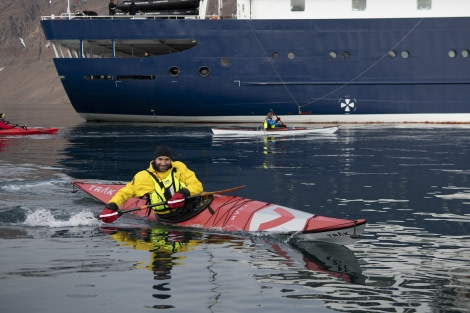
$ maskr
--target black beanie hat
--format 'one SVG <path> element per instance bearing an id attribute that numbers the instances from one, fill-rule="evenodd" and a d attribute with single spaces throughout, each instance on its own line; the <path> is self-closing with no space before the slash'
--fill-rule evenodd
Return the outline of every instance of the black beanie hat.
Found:
<path id="1" fill-rule="evenodd" d="M 161 156 L 166 156 L 170 158 L 171 160 L 172 156 L 172 153 L 171 149 L 167 146 L 162 145 L 157 147 L 155 153 L 155 158 L 157 158 Z"/>

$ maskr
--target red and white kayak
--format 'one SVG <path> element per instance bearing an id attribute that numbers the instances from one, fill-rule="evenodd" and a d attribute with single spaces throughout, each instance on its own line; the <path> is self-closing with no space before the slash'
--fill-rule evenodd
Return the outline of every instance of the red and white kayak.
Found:
<path id="1" fill-rule="evenodd" d="M 258 128 L 212 128 L 213 135 L 216 136 L 276 136 L 297 135 L 320 134 L 318 135 L 332 134 L 336 133 L 340 127 L 339 125 L 335 126 L 330 126 L 318 128 L 293 127 L 277 128 L 266 130 L 262 127 Z"/>
<path id="2" fill-rule="evenodd" d="M 288 236 L 293 239 L 304 241 L 321 241 L 344 245 L 351 244 L 358 240 L 365 229 L 366 219 L 359 219 L 355 220 L 334 218 L 317 215 L 278 205 L 230 195 L 223 195 L 215 194 L 212 202 L 208 207 L 195 216 L 184 221 L 170 224 L 185 227 L 198 228 L 215 231 L 268 233 Z M 92 182 L 72 181 L 73 186 L 102 203 L 107 203 L 118 190 L 122 188 L 125 184 L 105 184 Z M 129 213 L 151 221 L 160 222 L 150 210 L 139 210 Z M 120 209 L 124 210 L 145 205 L 145 200 L 134 198 L 127 201 Z"/>
<path id="3" fill-rule="evenodd" d="M 45 134 L 54 134 L 58 132 L 58 128 L 54 128 L 34 127 L 14 127 L 16 128 L 6 129 L 0 129 L 0 135 L 26 135 Z"/>

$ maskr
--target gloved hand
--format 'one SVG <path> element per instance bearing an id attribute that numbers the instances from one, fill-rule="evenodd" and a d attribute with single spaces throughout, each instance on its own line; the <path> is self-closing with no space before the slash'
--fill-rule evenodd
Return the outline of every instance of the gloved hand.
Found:
<path id="1" fill-rule="evenodd" d="M 185 198 L 183 194 L 178 192 L 174 194 L 173 195 L 171 199 L 167 201 L 168 206 L 172 209 L 175 209 L 179 208 L 184 205 L 185 201 Z"/>
<path id="2" fill-rule="evenodd" d="M 172 209 L 176 209 L 181 207 L 184 205 L 185 201 L 185 197 L 190 195 L 190 193 L 188 189 L 184 188 L 183 189 L 173 195 L 171 199 L 167 201 L 168 206 Z"/>
<path id="3" fill-rule="evenodd" d="M 102 221 L 108 223 L 109 223 L 113 221 L 117 218 L 119 214 L 118 213 L 119 209 L 116 203 L 111 202 L 109 203 L 108 203 L 102 211 L 99 216 Z"/>
<path id="4" fill-rule="evenodd" d="M 277 121 L 280 121 L 281 120 L 280 117 L 277 117 Z"/>

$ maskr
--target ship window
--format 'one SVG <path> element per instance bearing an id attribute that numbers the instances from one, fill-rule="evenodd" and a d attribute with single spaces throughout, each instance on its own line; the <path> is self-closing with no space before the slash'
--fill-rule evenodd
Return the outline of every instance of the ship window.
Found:
<path id="1" fill-rule="evenodd" d="M 352 0 L 352 10 L 355 11 L 365 11 L 366 9 L 366 4 L 367 6 L 366 0 Z"/>
<path id="2" fill-rule="evenodd" d="M 395 51 L 393 50 L 392 50 L 388 52 L 388 57 L 393 59 L 396 58 L 397 55 Z"/>
<path id="3" fill-rule="evenodd" d="M 417 0 L 417 9 L 420 10 L 430 10 L 432 7 L 432 0 Z"/>
<path id="4" fill-rule="evenodd" d="M 204 66 L 199 68 L 198 72 L 201 77 L 208 77 L 210 75 L 210 71 L 208 67 Z"/>
<path id="5" fill-rule="evenodd" d="M 181 71 L 180 70 L 178 67 L 174 66 L 173 66 L 169 68 L 168 73 L 171 77 L 177 77 L 179 76 Z"/>
<path id="6" fill-rule="evenodd" d="M 85 80 L 112 80 L 113 78 L 113 76 L 109 75 L 87 75 L 83 78 L 85 78 Z"/>
<path id="7" fill-rule="evenodd" d="M 287 56 L 288 56 L 288 59 L 293 60 L 291 59 L 295 59 L 295 53 L 293 52 L 289 52 Z"/>
<path id="8" fill-rule="evenodd" d="M 330 60 L 331 59 L 336 59 L 337 55 L 336 52 L 332 51 L 329 53 Z"/>
<path id="9" fill-rule="evenodd" d="M 154 80 L 155 78 L 155 76 L 153 75 L 118 75 L 117 77 L 116 75 L 116 80 Z"/>
<path id="10" fill-rule="evenodd" d="M 229 59 L 224 57 L 225 58 L 221 58 L 221 62 L 220 60 L 221 65 L 225 67 L 229 66 Z"/>
<path id="11" fill-rule="evenodd" d="M 461 51 L 461 54 L 463 58 L 468 58 L 470 54 L 470 51 L 466 49 L 465 49 Z"/>
<path id="12" fill-rule="evenodd" d="M 137 40 L 131 39 L 133 40 L 115 40 L 115 55 L 120 58 L 135 57 L 140 57 L 144 56 L 146 52 L 152 56 L 157 56 L 178 53 L 195 47 L 197 44 L 194 39 L 161 39 Z"/>
<path id="13" fill-rule="evenodd" d="M 448 52 L 448 56 L 451 58 L 455 58 L 457 54 L 458 53 L 454 50 L 449 50 Z"/>
<path id="14" fill-rule="evenodd" d="M 64 40 L 54 41 L 54 45 L 58 50 L 56 54 L 57 57 L 75 57 L 98 58 L 110 58 L 114 57 L 119 58 L 143 57 L 147 51 L 150 56 L 157 56 L 178 53 L 195 47 L 197 44 L 196 39 L 188 38 L 186 39 L 174 39 L 124 40 L 89 40 L 85 39 L 81 40 Z"/>
<path id="15" fill-rule="evenodd" d="M 111 40 L 83 40 L 83 56 L 89 58 L 91 58 L 112 57 L 112 44 Z"/>
<path id="16" fill-rule="evenodd" d="M 305 11 L 305 0 L 291 0 L 291 11 Z"/>
<path id="17" fill-rule="evenodd" d="M 407 50 L 403 50 L 401 53 L 401 57 L 405 59 L 407 59 L 409 56 L 409 52 Z"/>
<path id="18" fill-rule="evenodd" d="M 342 54 L 342 58 L 345 59 L 349 59 L 350 57 L 350 52 L 348 51 L 344 51 Z"/>

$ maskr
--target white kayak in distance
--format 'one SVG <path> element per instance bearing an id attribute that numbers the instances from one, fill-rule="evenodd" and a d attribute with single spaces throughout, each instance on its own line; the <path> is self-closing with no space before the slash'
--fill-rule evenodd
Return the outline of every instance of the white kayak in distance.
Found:
<path id="1" fill-rule="evenodd" d="M 219 128 L 212 128 L 213 135 L 218 136 L 279 136 L 302 135 L 310 135 L 308 134 L 317 135 L 328 135 L 335 134 L 339 129 L 341 125 L 336 125 L 334 126 L 328 126 L 315 128 L 297 127 L 283 127 L 266 130 L 260 127 L 258 128 L 248 128 L 244 127 L 240 128 L 233 127 Z"/>

